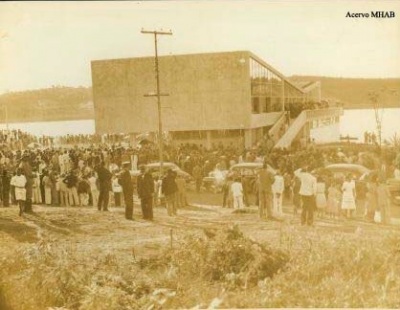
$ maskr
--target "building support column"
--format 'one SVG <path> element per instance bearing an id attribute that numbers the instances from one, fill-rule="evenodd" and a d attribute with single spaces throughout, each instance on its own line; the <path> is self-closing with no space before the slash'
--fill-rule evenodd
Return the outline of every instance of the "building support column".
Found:
<path id="1" fill-rule="evenodd" d="M 245 148 L 251 148 L 253 143 L 252 138 L 252 130 L 250 129 L 245 129 L 244 132 L 244 144 Z"/>
<path id="2" fill-rule="evenodd" d="M 212 131 L 208 130 L 206 132 L 206 149 L 209 150 L 210 150 L 212 145 L 211 138 L 211 132 Z"/>

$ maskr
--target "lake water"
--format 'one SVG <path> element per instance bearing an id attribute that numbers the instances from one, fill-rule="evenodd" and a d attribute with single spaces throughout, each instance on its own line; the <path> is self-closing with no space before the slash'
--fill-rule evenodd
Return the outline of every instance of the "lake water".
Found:
<path id="1" fill-rule="evenodd" d="M 70 134 L 70 135 L 85 134 L 91 134 L 95 133 L 95 124 L 94 120 L 90 119 L 91 120 L 83 120 L 61 121 L 43 122 L 21 123 L 9 123 L 9 129 L 20 129 L 25 132 L 31 133 L 31 134 L 39 136 L 43 135 L 50 136 L 58 136 Z M 6 129 L 6 126 L 3 122 L 0 126 L 0 129 Z"/>
<path id="2" fill-rule="evenodd" d="M 340 130 L 342 135 L 360 138 L 358 139 L 361 143 L 364 139 L 364 133 L 365 131 L 377 133 L 376 128 L 376 124 L 375 111 L 372 109 L 353 109 L 351 110 L 345 110 L 344 114 L 341 118 Z M 397 137 L 400 137 L 400 108 L 388 108 L 379 110 L 379 117 L 382 118 L 382 139 L 389 139 L 393 138 L 394 134 L 397 133 Z"/>
<path id="3" fill-rule="evenodd" d="M 9 129 L 20 129 L 35 135 L 44 135 L 55 136 L 71 134 L 93 134 L 95 131 L 95 121 L 91 119 L 89 120 L 59 121 L 49 122 L 17 123 L 9 123 Z M 366 131 L 376 131 L 376 127 L 375 114 L 373 109 L 353 109 L 351 110 L 345 110 L 341 120 L 340 130 L 342 135 L 359 138 L 359 142 L 363 141 L 364 133 Z M 399 137 L 400 135 L 400 108 L 387 108 L 379 113 L 382 117 L 382 135 L 383 139 L 391 139 L 396 132 Z M 5 129 L 7 125 L 3 124 L 0 124 L 0 129 Z"/>

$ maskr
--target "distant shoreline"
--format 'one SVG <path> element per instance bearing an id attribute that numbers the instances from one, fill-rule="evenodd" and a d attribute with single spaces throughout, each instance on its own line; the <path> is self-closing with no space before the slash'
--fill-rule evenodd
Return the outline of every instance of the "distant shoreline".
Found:
<path id="1" fill-rule="evenodd" d="M 372 104 L 371 106 L 347 106 L 349 107 L 344 106 L 343 109 L 346 110 L 360 110 L 373 109 L 373 108 Z M 397 106 L 390 105 L 381 107 L 379 108 L 390 109 L 400 109 L 400 104 Z"/>

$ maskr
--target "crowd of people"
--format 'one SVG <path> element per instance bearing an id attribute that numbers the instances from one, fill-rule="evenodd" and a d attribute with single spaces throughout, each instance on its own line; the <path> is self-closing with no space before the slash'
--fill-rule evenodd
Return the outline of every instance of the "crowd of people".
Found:
<path id="1" fill-rule="evenodd" d="M 326 149 L 311 149 L 294 152 L 283 150 L 274 150 L 268 156 L 263 168 L 258 172 L 257 176 L 227 176 L 225 184 L 222 188 L 223 196 L 223 206 L 238 208 L 250 205 L 249 198 L 253 192 L 260 210 L 260 217 L 274 219 L 283 215 L 282 204 L 283 196 L 294 206 L 293 212 L 297 213 L 301 209 L 301 224 L 313 225 L 314 212 L 317 212 L 318 217 L 337 218 L 345 217 L 350 218 L 354 217 L 357 208 L 362 208 L 364 212 L 363 216 L 366 220 L 378 222 L 390 223 L 390 207 L 391 195 L 387 179 L 393 179 L 397 187 L 397 191 L 400 195 L 400 151 L 397 155 L 393 150 L 384 155 L 379 152 L 363 152 L 356 149 L 345 151 L 336 148 Z M 344 173 L 339 178 L 320 168 L 334 163 L 358 164 L 370 168 L 372 172 L 356 187 L 358 181 L 352 172 Z M 267 162 L 276 168 L 275 174 L 268 170 Z M 364 202 L 364 206 L 357 204 L 357 200 Z M 252 178 L 254 186 L 249 186 Z"/>
<path id="2" fill-rule="evenodd" d="M 356 192 L 354 179 L 348 175 L 346 180 L 338 181 L 323 175 L 315 175 L 314 171 L 331 163 L 357 163 L 374 170 L 382 171 L 386 175 L 378 174 L 368 182 L 367 216 L 370 218 L 383 200 L 384 192 L 382 185 L 389 176 L 400 175 L 400 156 L 391 151 L 381 155 L 376 150 L 366 151 L 358 146 L 353 146 L 345 150 L 334 148 L 318 149 L 312 143 L 308 147 L 295 150 L 265 148 L 265 143 L 261 141 L 255 147 L 245 150 L 234 144 L 225 145 L 218 143 L 207 149 L 203 145 L 183 144 L 177 146 L 165 145 L 164 161 L 174 162 L 184 171 L 191 175 L 194 181 L 194 191 L 204 191 L 203 178 L 212 174 L 216 179 L 215 185 L 223 194 L 223 205 L 238 208 L 250 205 L 250 192 L 256 193 L 255 204 L 259 206 L 261 217 L 273 218 L 283 214 L 283 198 L 289 199 L 294 206 L 294 213 L 302 208 L 302 222 L 311 224 L 314 210 L 321 216 L 338 217 L 343 209 L 351 217 L 355 209 Z M 55 206 L 93 206 L 101 210 L 107 211 L 110 204 L 117 206 L 125 205 L 125 215 L 127 219 L 133 219 L 133 196 L 136 190 L 141 203 L 143 218 L 151 220 L 153 216 L 152 207 L 156 204 L 164 203 L 170 216 L 176 215 L 178 207 L 186 206 L 186 182 L 174 170 L 166 170 L 164 178 L 155 180 L 150 172 L 145 170 L 147 164 L 158 160 L 158 149 L 155 144 L 146 143 L 136 147 L 123 147 L 118 144 L 92 143 L 88 146 L 62 147 L 35 147 L 15 150 L 13 142 L 23 139 L 26 145 L 29 135 L 20 131 L 15 131 L 11 134 L 3 131 L 0 137 L 4 141 L 0 155 L 0 169 L 1 177 L 0 188 L 2 204 L 7 207 L 11 202 L 20 206 L 20 213 L 32 211 L 32 204 L 43 204 Z M 259 171 L 255 180 L 250 181 L 245 177 L 226 174 L 230 167 L 239 162 L 258 162 L 274 168 L 275 175 L 266 168 Z M 123 141 L 123 135 L 110 137 L 111 141 Z M 80 141 L 85 141 L 90 136 L 82 136 Z M 113 198 L 110 202 L 110 192 Z M 141 170 L 135 174 L 131 172 Z"/>

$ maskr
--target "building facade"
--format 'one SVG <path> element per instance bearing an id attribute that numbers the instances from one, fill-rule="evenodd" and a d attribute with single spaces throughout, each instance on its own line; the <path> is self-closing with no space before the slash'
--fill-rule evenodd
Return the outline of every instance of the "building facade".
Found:
<path id="1" fill-rule="evenodd" d="M 304 88 L 292 83 L 279 72 L 255 55 L 247 51 L 233 52 L 165 56 L 159 57 L 160 90 L 163 95 L 161 99 L 163 129 L 169 132 L 175 141 L 197 143 L 210 147 L 212 143 L 244 143 L 245 147 L 254 146 L 283 115 L 288 104 L 299 104 L 308 101 L 320 102 L 321 96 L 319 82 Z M 133 133 L 154 132 L 158 131 L 158 117 L 156 97 L 149 97 L 144 95 L 154 94 L 156 87 L 154 57 L 91 61 L 96 133 L 100 134 L 111 133 Z"/>

